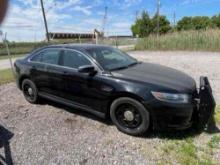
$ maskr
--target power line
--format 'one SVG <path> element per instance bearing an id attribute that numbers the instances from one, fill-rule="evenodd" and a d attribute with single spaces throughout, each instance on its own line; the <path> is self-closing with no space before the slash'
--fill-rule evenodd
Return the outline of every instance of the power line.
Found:
<path id="1" fill-rule="evenodd" d="M 49 36 L 48 27 L 45 13 L 44 7 L 43 0 L 41 0 L 41 4 L 42 12 L 44 20 L 45 28 L 46 32 L 46 36 L 48 43 L 50 41 Z"/>

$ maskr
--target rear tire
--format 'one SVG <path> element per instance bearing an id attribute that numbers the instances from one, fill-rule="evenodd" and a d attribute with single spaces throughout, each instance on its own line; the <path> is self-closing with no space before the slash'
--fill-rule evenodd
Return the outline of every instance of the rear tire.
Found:
<path id="1" fill-rule="evenodd" d="M 146 133 L 149 128 L 150 124 L 150 115 L 149 113 L 143 105 L 138 101 L 134 99 L 125 97 L 123 97 L 118 99 L 113 102 L 110 108 L 110 116 L 112 120 L 112 121 L 120 131 L 130 135 L 137 136 Z"/>
<path id="2" fill-rule="evenodd" d="M 33 81 L 29 80 L 30 79 L 27 79 L 23 80 L 22 84 L 22 88 L 23 94 L 25 98 L 29 103 L 36 104 L 38 101 L 39 100 L 38 95 L 38 90 L 36 86 Z"/>

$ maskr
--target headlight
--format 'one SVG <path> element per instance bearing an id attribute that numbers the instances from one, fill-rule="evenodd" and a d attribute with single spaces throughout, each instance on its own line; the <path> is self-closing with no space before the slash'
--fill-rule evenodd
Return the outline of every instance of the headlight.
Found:
<path id="1" fill-rule="evenodd" d="M 169 93 L 153 92 L 153 91 L 151 92 L 153 96 L 157 99 L 161 101 L 173 103 L 189 103 L 190 101 L 190 96 L 186 94 L 173 94 Z"/>

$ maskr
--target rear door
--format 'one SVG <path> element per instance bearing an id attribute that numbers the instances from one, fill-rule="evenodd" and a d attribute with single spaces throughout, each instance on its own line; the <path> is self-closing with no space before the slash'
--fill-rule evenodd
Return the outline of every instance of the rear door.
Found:
<path id="1" fill-rule="evenodd" d="M 56 95 L 60 95 L 60 92 L 61 94 L 63 88 L 62 84 L 63 84 L 62 76 L 60 66 L 59 67 L 61 54 L 62 53 L 61 49 L 55 48 L 49 48 L 40 52 L 31 59 L 32 64 L 33 62 L 32 69 L 32 73 L 31 74 L 39 90 L 50 94 Z"/>

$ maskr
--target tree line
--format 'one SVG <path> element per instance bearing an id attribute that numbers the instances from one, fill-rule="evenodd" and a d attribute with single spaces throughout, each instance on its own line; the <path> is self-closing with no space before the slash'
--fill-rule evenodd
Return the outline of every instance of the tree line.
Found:
<path id="1" fill-rule="evenodd" d="M 204 30 L 212 28 L 219 28 L 220 30 L 220 14 L 212 17 L 202 16 L 188 17 L 184 17 L 180 20 L 179 20 L 175 26 L 172 26 L 170 22 L 167 18 L 166 16 L 162 15 L 158 16 L 156 13 L 151 19 L 147 11 L 143 11 L 140 17 L 137 18 L 135 22 L 131 27 L 131 30 L 134 36 L 142 37 L 146 37 L 150 35 L 151 34 L 156 34 L 158 30 L 157 26 L 158 18 L 159 20 L 159 34 L 164 34 L 169 32 L 187 30 Z"/>

